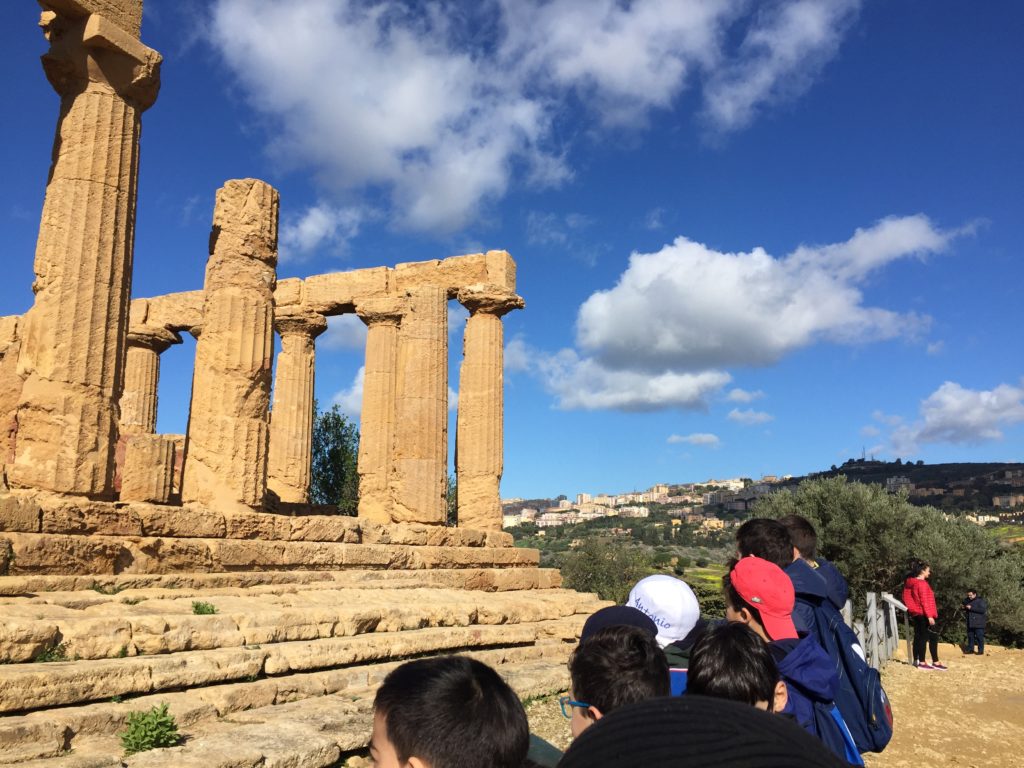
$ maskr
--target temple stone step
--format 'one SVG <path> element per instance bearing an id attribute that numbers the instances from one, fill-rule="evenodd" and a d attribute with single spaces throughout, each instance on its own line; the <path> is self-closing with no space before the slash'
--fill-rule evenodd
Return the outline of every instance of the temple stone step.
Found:
<path id="1" fill-rule="evenodd" d="M 252 571 L 277 570 L 403 569 L 408 570 L 455 568 L 536 567 L 539 561 L 539 551 L 513 547 L 412 545 L 245 539 L 137 537 L 133 536 L 45 534 L 8 532 L 0 536 L 0 575 L 49 574 L 95 574 Z"/>
<path id="2" fill-rule="evenodd" d="M 595 611 L 593 597 L 561 589 L 490 593 L 421 587 L 404 589 L 302 589 L 280 593 L 243 590 L 182 594 L 175 590 L 129 590 L 131 596 L 92 594 L 69 605 L 42 598 L 0 598 L 5 621 L 0 628 L 0 662 L 28 662 L 61 644 L 64 656 L 82 659 L 101 659 L 347 636 L 373 632 L 391 632 L 437 626 L 461 626 L 529 623 Z M 195 615 L 196 607 L 217 611 L 210 615 Z M 71 602 L 77 593 L 57 593 Z"/>
<path id="3" fill-rule="evenodd" d="M 5 732 L 0 729 L 0 762 L 51 768 L 115 766 L 209 768 L 267 768 L 271 766 L 327 766 L 337 764 L 341 755 L 366 748 L 370 734 L 373 696 L 381 679 L 400 662 L 389 662 L 345 670 L 347 677 L 327 678 L 324 673 L 186 692 L 144 697 L 121 703 L 53 711 L 49 732 L 39 717 L 35 740 L 8 741 L 3 750 Z M 566 644 L 539 649 L 486 650 L 467 654 L 496 667 L 522 698 L 551 694 L 565 689 L 567 682 L 565 662 L 570 646 Z M 166 700 L 186 740 L 183 745 L 122 758 L 117 732 L 122 729 L 129 712 L 141 711 Z M 327 687 L 321 687 L 312 679 L 320 676 Z"/>
<path id="4" fill-rule="evenodd" d="M 513 624 L 479 624 L 365 633 L 356 635 L 215 648 L 122 658 L 0 665 L 0 713 L 25 712 L 40 708 L 99 701 L 117 696 L 138 695 L 299 672 L 321 670 L 432 653 L 572 640 L 590 609 L 581 603 L 582 612 L 568 617 Z"/>
<path id="5" fill-rule="evenodd" d="M 283 571 L 234 571 L 226 573 L 204 573 L 64 575 L 54 574 L 14 576 L 0 576 L 0 598 L 38 594 L 44 601 L 72 605 L 99 600 L 111 594 L 122 600 L 137 596 L 148 597 L 147 590 L 176 590 L 179 595 L 188 596 L 213 590 L 235 593 L 242 589 L 262 589 L 276 593 L 301 589 L 334 589 L 340 587 L 376 587 L 403 588 L 431 586 L 478 590 L 486 592 L 553 588 L 562 585 L 558 570 L 541 568 L 466 568 L 460 569 L 409 571 L 405 570 Z"/>
<path id="6" fill-rule="evenodd" d="M 193 538 L 260 539 L 266 541 L 312 541 L 346 543 L 391 544 L 415 546 L 513 547 L 513 538 L 510 533 L 414 523 L 383 524 L 345 515 L 283 515 L 264 512 L 220 511 L 197 504 L 173 506 L 140 502 L 120 503 L 93 501 L 27 491 L 0 493 L 0 531 L 28 533 L 119 536 L 154 538 Z"/>
<path id="7" fill-rule="evenodd" d="M 200 724 L 224 718 L 234 722 L 249 722 L 249 717 L 240 718 L 239 713 L 250 711 L 258 712 L 257 719 L 273 713 L 291 713 L 295 702 L 341 694 L 345 702 L 365 698 L 400 661 L 390 661 L 321 672 L 299 673 L 247 682 L 215 685 L 184 691 L 144 695 L 121 701 L 55 708 L 22 716 L 10 716 L 0 719 L 0 764 L 19 763 L 27 759 L 65 756 L 68 750 L 89 751 L 89 745 L 102 746 L 108 754 L 119 755 L 120 748 L 109 739 L 123 729 L 129 714 L 167 703 L 181 731 L 193 738 Z M 556 690 L 564 686 L 565 663 L 572 644 L 548 642 L 534 645 L 474 651 L 467 654 L 495 667 L 505 674 L 516 674 L 520 696 L 544 695 L 553 685 Z M 327 706 L 336 708 L 339 715 L 346 710 L 334 699 Z M 361 722 L 356 727 L 359 741 L 365 740 Z"/>

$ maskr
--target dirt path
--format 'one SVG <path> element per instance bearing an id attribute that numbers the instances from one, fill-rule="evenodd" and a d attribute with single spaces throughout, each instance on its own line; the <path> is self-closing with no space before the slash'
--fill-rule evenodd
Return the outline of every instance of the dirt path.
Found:
<path id="1" fill-rule="evenodd" d="M 940 657 L 949 667 L 948 671 L 922 672 L 900 661 L 890 661 L 883 673 L 883 683 L 893 705 L 895 724 L 894 738 L 882 754 L 865 756 L 868 768 L 914 768 L 944 766 L 963 768 L 1017 768 L 1024 765 L 1024 651 L 989 647 L 985 657 L 964 656 L 956 646 L 940 645 Z M 568 722 L 560 715 L 556 696 L 529 702 L 527 710 L 532 732 L 565 750 L 569 742 Z"/>
<path id="2" fill-rule="evenodd" d="M 893 705 L 895 724 L 893 740 L 882 754 L 866 756 L 868 768 L 918 768 L 922 766 L 962 766 L 966 768 L 1016 768 L 1024 764 L 1024 651 L 989 646 L 984 657 L 963 655 L 955 645 L 940 645 L 940 657 L 949 667 L 949 671 L 921 671 L 898 661 L 889 662 L 883 673 L 883 683 Z"/>

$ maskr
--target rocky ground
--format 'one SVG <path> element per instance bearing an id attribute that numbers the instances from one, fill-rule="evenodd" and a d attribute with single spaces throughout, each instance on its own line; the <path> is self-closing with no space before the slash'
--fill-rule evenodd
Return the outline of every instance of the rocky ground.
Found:
<path id="1" fill-rule="evenodd" d="M 1024 763 L 1024 651 L 989 646 L 985 656 L 964 656 L 956 646 L 942 644 L 939 654 L 949 671 L 920 671 L 899 660 L 891 661 L 883 671 L 883 683 L 892 703 L 895 720 L 894 738 L 882 754 L 866 756 L 867 768 L 918 768 L 922 766 L 956 766 L 966 768 L 1016 768 Z M 556 696 L 527 702 L 527 711 L 533 732 L 564 750 L 570 741 L 568 723 L 560 713 Z"/>

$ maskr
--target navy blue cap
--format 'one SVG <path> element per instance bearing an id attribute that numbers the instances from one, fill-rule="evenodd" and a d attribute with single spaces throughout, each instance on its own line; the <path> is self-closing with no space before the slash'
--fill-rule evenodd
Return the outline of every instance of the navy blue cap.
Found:
<path id="1" fill-rule="evenodd" d="M 591 615 L 586 621 L 582 629 L 580 638 L 581 642 L 602 629 L 612 626 L 630 626 L 639 628 L 650 634 L 651 637 L 656 637 L 658 629 L 654 621 L 642 611 L 632 607 L 615 605 L 603 608 Z"/>

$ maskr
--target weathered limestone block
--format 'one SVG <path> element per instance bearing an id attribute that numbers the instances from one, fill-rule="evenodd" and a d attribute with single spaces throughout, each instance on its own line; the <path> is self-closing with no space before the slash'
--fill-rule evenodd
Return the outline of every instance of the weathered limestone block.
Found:
<path id="1" fill-rule="evenodd" d="M 288 538 L 292 540 L 357 543 L 361 542 L 361 531 L 359 521 L 355 518 L 344 516 L 296 516 L 289 519 L 291 527 Z"/>
<path id="2" fill-rule="evenodd" d="M 310 276 L 303 281 L 303 303 L 310 310 L 326 315 L 333 315 L 350 310 L 358 299 L 386 296 L 391 288 L 391 270 L 384 267 Z"/>
<path id="3" fill-rule="evenodd" d="M 167 503 L 171 497 L 175 465 L 175 443 L 161 435 L 137 434 L 130 437 L 127 442 L 124 464 L 122 468 L 120 497 L 121 501 L 138 501 L 158 503 Z"/>
<path id="4" fill-rule="evenodd" d="M 407 291 L 408 306 L 399 331 L 398 369 L 392 457 L 392 472 L 389 480 L 392 520 L 444 525 L 446 517 L 448 363 L 447 296 L 444 287 L 424 286 Z"/>
<path id="5" fill-rule="evenodd" d="M 392 521 L 393 503 L 390 485 L 393 463 L 393 447 L 396 413 L 396 392 L 398 376 L 399 327 L 407 305 L 403 299 L 389 298 L 359 300 L 356 306 L 357 315 L 368 325 L 366 345 L 358 459 L 359 487 L 358 515 L 361 520 L 388 523 Z"/>
<path id="6" fill-rule="evenodd" d="M 281 348 L 277 360 L 270 433 L 268 477 L 268 486 L 283 502 L 308 503 L 312 455 L 313 397 L 314 393 L 315 355 L 314 339 L 326 330 L 327 322 L 323 316 L 315 313 L 298 311 L 276 313 L 274 323 L 281 339 Z"/>
<path id="7" fill-rule="evenodd" d="M 463 339 L 464 355 L 460 375 L 456 446 L 456 467 L 458 482 L 458 526 L 481 530 L 501 531 L 502 513 L 500 499 L 500 481 L 503 469 L 503 358 L 504 342 L 502 316 L 507 312 L 525 306 L 522 298 L 498 286 L 478 285 L 459 290 L 458 299 L 470 312 Z"/>
<path id="8" fill-rule="evenodd" d="M 277 191 L 260 180 L 246 179 L 228 181 L 217 193 L 210 257 L 206 271 L 203 331 L 196 345 L 195 371 L 182 490 L 182 500 L 234 507 L 262 508 L 266 493 L 273 306 L 277 245 L 279 197 Z"/>
<path id="9" fill-rule="evenodd" d="M 196 504 L 180 507 L 139 504 L 132 507 L 142 523 L 143 534 L 148 537 L 219 538 L 223 538 L 226 532 L 225 516 L 221 513 Z"/>
<path id="10" fill-rule="evenodd" d="M 120 435 L 137 434 L 154 434 L 157 422 L 157 396 L 160 366 L 160 356 L 171 344 L 182 343 L 178 334 L 159 327 L 133 328 L 129 329 L 124 388 L 120 401 Z"/>
<path id="11" fill-rule="evenodd" d="M 145 299 L 136 299 L 132 301 L 132 311 L 133 325 L 135 316 L 145 317 L 144 324 L 149 327 L 160 327 L 175 331 L 180 331 L 201 328 L 204 302 L 203 291 L 198 290 L 163 295 Z M 144 303 L 144 309 L 139 306 Z"/>
<path id="12" fill-rule="evenodd" d="M 110 574 L 115 572 L 114 565 L 123 548 L 117 540 L 83 536 L 72 536 L 20 533 L 5 533 L 0 541 L 1 551 L 3 538 L 9 541 L 13 557 L 8 560 L 6 570 L 9 575 L 44 573 Z M 0 561 L 4 559 L 0 550 Z M 0 566 L 0 574 L 5 570 Z"/>
<path id="13" fill-rule="evenodd" d="M 43 651 L 58 644 L 58 625 L 50 621 L 41 621 L 22 618 L 15 618 L 7 615 L 0 624 L 0 663 L 21 663 L 30 661 Z"/>
<path id="14" fill-rule="evenodd" d="M 86 535 L 90 534 L 136 536 L 142 535 L 142 523 L 133 510 L 116 508 L 113 504 L 101 502 L 91 502 L 70 498 L 52 497 L 44 500 L 42 515 L 41 532 L 46 533 Z"/>
<path id="15" fill-rule="evenodd" d="M 41 24 L 51 47 L 42 62 L 48 78 L 63 100 L 37 243 L 33 307 L 23 316 L 17 373 L 25 380 L 16 409 L 15 463 L 8 467 L 8 481 L 14 486 L 90 495 L 110 494 L 113 481 L 113 455 L 123 374 L 133 251 L 141 113 L 154 102 L 159 86 L 160 55 L 137 41 L 139 8 L 110 0 L 101 5 L 113 14 L 113 21 L 99 14 L 85 15 L 81 6 L 59 2 L 42 14 Z"/>
<path id="16" fill-rule="evenodd" d="M 0 317 L 0 490 L 7 489 L 7 467 L 14 459 L 14 439 L 17 428 L 16 411 L 24 379 L 18 374 L 17 366 L 20 349 L 20 343 L 17 333 L 20 317 Z"/>
<path id="17" fill-rule="evenodd" d="M 514 263 L 508 253 L 503 251 L 491 251 L 484 254 L 468 254 L 437 260 L 397 264 L 394 269 L 394 288 L 401 292 L 427 285 L 444 287 L 448 298 L 455 298 L 459 289 L 476 284 L 493 284 L 509 292 L 514 292 L 516 275 Z"/>
<path id="18" fill-rule="evenodd" d="M 41 528 L 42 510 L 39 503 L 33 496 L 25 494 L 5 494 L 0 496 L 0 531 L 31 532 L 39 532 Z"/>
<path id="19" fill-rule="evenodd" d="M 125 617 L 108 617 L 83 618 L 68 622 L 61 622 L 62 641 L 66 644 L 66 653 L 70 658 L 91 659 L 116 658 L 123 648 L 126 655 L 131 650 L 132 638 L 132 631 L 130 623 Z"/>
<path id="20" fill-rule="evenodd" d="M 0 317 L 0 361 L 4 358 L 9 348 L 16 342 L 18 337 L 17 332 L 20 316 L 14 315 Z"/>

